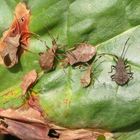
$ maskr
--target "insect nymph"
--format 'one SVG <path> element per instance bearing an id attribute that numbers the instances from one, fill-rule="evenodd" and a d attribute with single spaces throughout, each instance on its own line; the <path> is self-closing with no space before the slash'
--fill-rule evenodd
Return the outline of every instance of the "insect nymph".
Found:
<path id="1" fill-rule="evenodd" d="M 125 43 L 121 56 L 119 57 L 115 55 L 116 60 L 115 58 L 116 65 L 112 65 L 111 67 L 111 71 L 110 73 L 114 72 L 112 71 L 115 70 L 115 74 L 111 75 L 112 82 L 113 81 L 115 81 L 118 85 L 122 86 L 126 84 L 132 79 L 133 79 L 133 72 L 131 72 L 131 67 L 128 63 L 127 59 L 124 58 L 125 55 L 128 48 L 128 46 L 126 49 L 126 46 L 130 37 L 129 37 Z"/>

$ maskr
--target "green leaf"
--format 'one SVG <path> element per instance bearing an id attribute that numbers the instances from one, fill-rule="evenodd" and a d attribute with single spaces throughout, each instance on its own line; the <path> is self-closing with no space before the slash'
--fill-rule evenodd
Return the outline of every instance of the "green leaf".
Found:
<path id="1" fill-rule="evenodd" d="M 100 136 L 98 136 L 97 140 L 106 140 L 104 136 L 102 135 Z"/>
<path id="2" fill-rule="evenodd" d="M 129 81 L 128 85 L 118 86 L 110 77 L 111 65 L 115 65 L 115 61 L 113 60 L 113 56 L 105 55 L 93 64 L 93 77 L 91 85 L 87 88 L 83 88 L 80 84 L 80 78 L 83 73 L 79 68 L 68 67 L 66 70 L 59 65 L 56 70 L 48 73 L 45 73 L 33 89 L 38 95 L 41 106 L 48 118 L 56 124 L 67 127 L 74 128 L 97 128 L 106 129 L 112 131 L 117 135 L 121 135 L 115 139 L 139 139 L 139 127 L 135 129 L 134 124 L 140 121 L 140 111 L 139 107 L 140 101 L 140 90 L 139 86 L 140 80 L 140 14 L 140 1 L 138 0 L 89 0 L 43 0 L 28 0 L 27 3 L 30 8 L 32 13 L 30 27 L 31 31 L 40 35 L 42 39 L 46 40 L 47 44 L 51 47 L 51 39 L 48 34 L 48 30 L 55 38 L 58 36 L 58 44 L 67 45 L 66 49 L 71 48 L 74 44 L 82 42 L 88 42 L 96 46 L 98 54 L 103 53 L 109 53 L 115 55 L 120 56 L 126 41 L 130 36 L 130 39 L 128 43 L 129 47 L 125 57 L 128 59 L 128 63 L 131 67 L 131 69 L 134 74 L 134 78 Z M 20 107 L 24 103 L 24 99 L 21 97 L 22 93 L 20 88 L 20 84 L 25 73 L 35 68 L 39 72 L 41 71 L 38 62 L 38 53 L 46 49 L 44 45 L 39 40 L 31 39 L 29 49 L 34 52 L 33 54 L 29 52 L 24 53 L 19 64 L 15 67 L 11 69 L 7 69 L 0 65 L 0 77 L 1 81 L 0 90 L 0 108 Z M 16 6 L 17 2 L 13 0 L 4 1 L 0 0 L 1 3 L 0 8 L 0 31 L 1 35 L 4 30 L 8 28 L 12 20 L 14 8 Z M 126 129 L 123 128 L 131 128 L 130 131 Z M 135 131 L 138 135 L 135 138 Z M 128 138 L 129 135 L 133 138 Z"/>

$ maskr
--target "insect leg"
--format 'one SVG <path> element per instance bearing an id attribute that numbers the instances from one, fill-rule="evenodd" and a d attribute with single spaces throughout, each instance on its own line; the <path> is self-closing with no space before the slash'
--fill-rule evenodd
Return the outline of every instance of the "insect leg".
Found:
<path id="1" fill-rule="evenodd" d="M 115 71 L 116 67 L 117 66 L 112 65 L 111 67 L 111 71 L 107 73 L 112 73 L 114 69 Z"/>
<path id="2" fill-rule="evenodd" d="M 133 77 L 133 73 L 131 72 L 132 73 L 126 73 L 131 77 Z"/>
<path id="3" fill-rule="evenodd" d="M 113 81 L 115 81 L 115 75 L 111 75 L 112 82 Z"/>
<path id="4" fill-rule="evenodd" d="M 128 60 L 126 58 L 124 61 L 125 65 L 129 64 L 128 63 Z"/>
<path id="5" fill-rule="evenodd" d="M 98 83 L 102 84 L 101 83 L 101 81 L 93 74 L 91 81 L 91 83 L 95 82 L 95 80 L 99 82 Z M 92 85 L 93 85 L 93 84 L 92 83 Z"/>
<path id="6" fill-rule="evenodd" d="M 132 80 L 133 78 L 133 74 L 135 73 L 131 72 L 128 72 L 130 73 L 126 73 L 129 75 L 129 79 Z"/>
<path id="7" fill-rule="evenodd" d="M 40 36 L 38 34 L 31 32 L 22 32 L 22 38 L 25 38 L 21 40 L 23 41 L 22 42 L 26 41 L 28 39 L 32 36 L 39 40 L 41 42 L 45 45 L 45 47 L 49 49 L 48 45 L 47 45 L 45 40 L 42 40 Z M 26 39 L 25 37 L 26 35 Z"/>
<path id="8" fill-rule="evenodd" d="M 133 79 L 133 75 L 130 75 L 129 79 L 132 80 Z"/>
<path id="9" fill-rule="evenodd" d="M 33 52 L 25 47 L 27 46 L 25 45 L 22 43 L 21 43 L 20 47 L 24 49 L 24 50 L 33 54 L 37 54 L 34 52 Z"/>
<path id="10" fill-rule="evenodd" d="M 126 65 L 125 68 L 127 68 L 131 69 L 131 66 L 130 65 Z"/>
<path id="11" fill-rule="evenodd" d="M 126 65 L 125 68 L 129 70 L 129 73 L 131 73 L 131 66 L 130 65 Z"/>
<path id="12" fill-rule="evenodd" d="M 128 72 L 127 74 L 131 75 L 135 74 L 133 72 Z"/>
<path id="13" fill-rule="evenodd" d="M 113 58 L 113 59 L 117 64 L 118 60 L 118 56 L 115 55 Z"/>

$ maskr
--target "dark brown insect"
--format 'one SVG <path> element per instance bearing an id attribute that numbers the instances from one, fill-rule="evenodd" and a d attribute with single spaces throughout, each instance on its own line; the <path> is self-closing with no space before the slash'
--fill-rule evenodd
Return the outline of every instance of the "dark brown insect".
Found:
<path id="1" fill-rule="evenodd" d="M 111 75 L 111 79 L 117 83 L 118 85 L 122 86 L 128 83 L 133 77 L 133 72 L 131 72 L 131 67 L 128 63 L 127 59 L 124 58 L 126 52 L 128 48 L 127 46 L 127 49 L 126 46 L 129 39 L 130 39 L 129 37 L 125 43 L 122 53 L 120 57 L 116 56 L 115 57 L 116 66 L 112 65 L 111 68 L 111 72 L 108 73 L 112 73 L 113 71 L 114 70 L 115 70 L 115 74 Z M 125 51 L 125 47 L 126 49 Z"/>

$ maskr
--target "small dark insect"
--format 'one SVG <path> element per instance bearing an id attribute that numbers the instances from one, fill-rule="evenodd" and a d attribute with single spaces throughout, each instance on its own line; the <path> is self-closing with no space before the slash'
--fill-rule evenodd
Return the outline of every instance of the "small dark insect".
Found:
<path id="1" fill-rule="evenodd" d="M 54 138 L 59 138 L 60 134 L 55 131 L 54 129 L 50 129 L 48 133 L 48 136 Z"/>
<path id="2" fill-rule="evenodd" d="M 117 66 L 112 65 L 111 68 L 111 72 L 108 73 L 112 73 L 114 69 L 116 71 L 115 74 L 111 75 L 112 82 L 113 81 L 115 81 L 118 85 L 122 86 L 126 84 L 132 79 L 133 79 L 133 72 L 131 72 L 131 66 L 129 65 L 128 64 L 127 58 L 126 60 L 124 57 L 128 48 L 127 46 L 127 49 L 126 47 L 128 40 L 131 38 L 129 37 L 125 43 L 122 53 L 120 57 L 116 56 L 115 55 L 116 61 L 115 59 L 116 65 Z M 126 48 L 126 50 L 124 49 Z"/>

